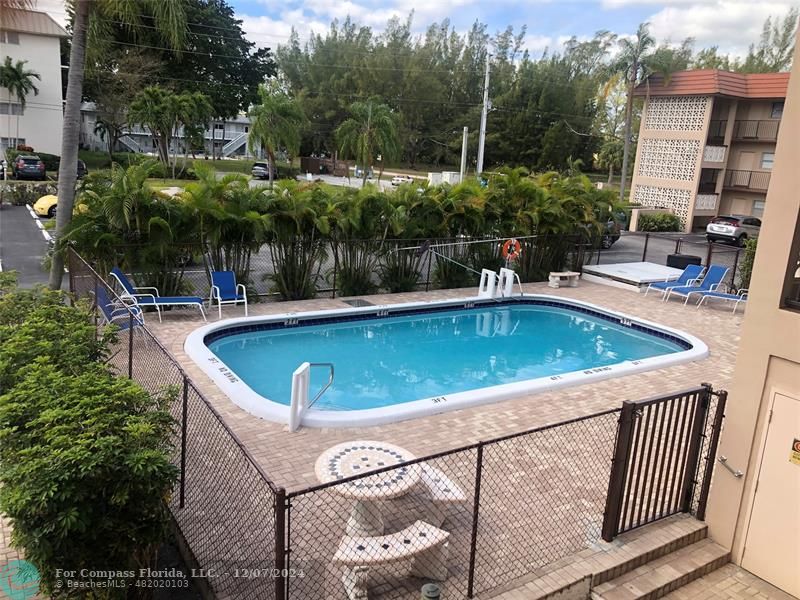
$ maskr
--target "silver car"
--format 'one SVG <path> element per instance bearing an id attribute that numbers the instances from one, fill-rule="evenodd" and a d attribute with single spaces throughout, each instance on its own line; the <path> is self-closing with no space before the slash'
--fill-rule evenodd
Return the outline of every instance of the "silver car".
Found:
<path id="1" fill-rule="evenodd" d="M 706 236 L 709 242 L 722 241 L 734 243 L 739 246 L 744 246 L 745 241 L 749 238 L 753 239 L 758 237 L 760 231 L 761 221 L 755 217 L 743 215 L 732 215 L 728 216 L 718 216 L 711 220 L 706 229 Z"/>

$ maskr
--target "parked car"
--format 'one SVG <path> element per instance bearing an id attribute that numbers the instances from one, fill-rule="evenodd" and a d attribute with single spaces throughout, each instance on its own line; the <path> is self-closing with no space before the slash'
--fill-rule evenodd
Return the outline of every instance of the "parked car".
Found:
<path id="1" fill-rule="evenodd" d="M 39 198 L 33 205 L 33 209 L 36 214 L 41 217 L 48 217 L 52 218 L 56 215 L 58 199 L 56 195 L 46 195 Z"/>
<path id="2" fill-rule="evenodd" d="M 406 175 L 397 175 L 391 178 L 391 186 L 398 186 L 403 184 L 412 183 L 414 181 L 413 177 Z"/>
<path id="3" fill-rule="evenodd" d="M 621 234 L 620 233 L 621 229 L 619 224 L 612 218 L 609 218 L 605 225 L 601 241 L 601 247 L 604 249 L 608 249 L 612 247 L 615 242 L 619 240 Z"/>
<path id="4" fill-rule="evenodd" d="M 79 159 L 77 165 L 77 178 L 80 179 L 88 174 L 88 169 L 84 161 Z"/>
<path id="5" fill-rule="evenodd" d="M 706 237 L 709 242 L 719 241 L 723 241 L 737 244 L 739 246 L 744 246 L 744 242 L 749 238 L 757 238 L 760 232 L 761 220 L 755 217 L 743 215 L 717 216 L 710 221 L 706 228 Z"/>
<path id="6" fill-rule="evenodd" d="M 21 179 L 46 180 L 46 171 L 44 163 L 39 156 L 33 155 L 18 155 L 14 160 L 12 164 L 13 175 L 17 180 Z"/>
<path id="7" fill-rule="evenodd" d="M 269 179 L 269 166 L 267 162 L 256 162 L 253 166 L 251 173 L 253 178 L 258 179 Z M 273 168 L 273 179 L 277 179 L 275 172 Z"/>

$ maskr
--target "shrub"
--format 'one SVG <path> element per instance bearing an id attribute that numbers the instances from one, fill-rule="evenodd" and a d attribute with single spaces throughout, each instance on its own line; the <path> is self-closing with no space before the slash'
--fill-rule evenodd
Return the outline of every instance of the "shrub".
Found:
<path id="1" fill-rule="evenodd" d="M 153 397 L 132 380 L 114 377 L 101 363 L 85 364 L 79 373 L 69 374 L 38 358 L 27 371 L 23 380 L 0 398 L 0 508 L 10 519 L 13 526 L 12 544 L 24 548 L 26 558 L 39 569 L 44 594 L 58 593 L 56 569 L 113 571 L 138 569 L 150 565 L 156 547 L 168 534 L 168 511 L 165 501 L 178 473 L 169 460 L 173 422 L 166 408 L 174 393 Z"/>
<path id="2" fill-rule="evenodd" d="M 660 213 L 656 214 L 639 214 L 637 225 L 637 230 L 644 232 L 677 232 L 681 230 L 681 223 L 679 217 L 671 213 Z"/>
<path id="3" fill-rule="evenodd" d="M 15 205 L 20 206 L 28 204 L 31 205 L 42 196 L 50 194 L 54 195 L 57 194 L 57 184 L 54 182 L 28 182 L 17 181 L 0 184 L 0 198 L 5 202 Z"/>
<path id="4" fill-rule="evenodd" d="M 740 265 L 738 289 L 745 289 L 749 288 L 757 247 L 758 238 L 751 238 L 746 240 L 745 241 L 745 250 Z"/>
<path id="5" fill-rule="evenodd" d="M 107 366 L 97 360 L 106 356 L 114 335 L 109 330 L 97 336 L 91 312 L 84 306 L 67 306 L 65 294 L 45 289 L 15 290 L 10 277 L 2 282 L 0 297 L 0 493 L 0 511 L 8 516 L 13 527 L 12 541 L 39 570 L 41 591 L 48 596 L 95 597 L 94 590 L 62 590 L 57 585 L 56 569 L 134 570 L 151 565 L 155 548 L 167 536 L 168 512 L 165 501 L 177 477 L 177 468 L 170 463 L 174 422 L 167 409 L 177 394 L 172 388 L 153 396 L 132 380 L 115 377 Z M 102 597 L 125 597 L 127 590 L 120 592 Z"/>

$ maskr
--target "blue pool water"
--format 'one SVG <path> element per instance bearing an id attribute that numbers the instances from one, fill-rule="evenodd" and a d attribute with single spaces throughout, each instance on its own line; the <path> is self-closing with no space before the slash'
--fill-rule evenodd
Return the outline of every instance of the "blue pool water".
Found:
<path id="1" fill-rule="evenodd" d="M 206 345 L 235 374 L 261 396 L 285 405 L 290 404 L 292 372 L 303 362 L 332 362 L 335 366 L 335 383 L 314 406 L 320 410 L 347 410 L 374 408 L 497 385 L 533 379 L 678 352 L 687 349 L 676 340 L 628 327 L 600 316 L 565 308 L 521 303 L 445 310 L 438 312 L 252 331 L 215 336 Z M 314 396 L 328 379 L 327 368 L 314 369 L 310 394 Z"/>

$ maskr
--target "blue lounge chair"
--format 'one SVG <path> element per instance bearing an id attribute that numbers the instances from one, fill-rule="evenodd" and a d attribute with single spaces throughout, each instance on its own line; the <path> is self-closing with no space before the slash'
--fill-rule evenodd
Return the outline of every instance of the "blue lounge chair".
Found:
<path id="1" fill-rule="evenodd" d="M 221 312 L 223 304 L 233 304 L 244 303 L 245 316 L 248 316 L 248 307 L 246 289 L 243 284 L 237 284 L 234 271 L 211 271 L 211 286 L 209 306 L 210 308 L 216 300 L 218 305 L 219 319 L 222 315 Z"/>
<path id="2" fill-rule="evenodd" d="M 670 288 L 667 292 L 665 299 L 666 302 L 673 294 L 680 297 L 685 298 L 684 304 L 687 304 L 690 298 L 704 292 L 714 292 L 722 283 L 728 272 L 728 267 L 717 265 L 711 265 L 708 269 L 702 281 L 697 286 L 686 286 Z"/>
<path id="3" fill-rule="evenodd" d="M 196 306 L 200 311 L 205 322 L 207 320 L 203 309 L 203 299 L 199 297 L 185 296 L 160 296 L 157 288 L 151 287 L 135 287 L 124 273 L 118 267 L 114 267 L 110 273 L 119 284 L 123 291 L 120 295 L 121 298 L 132 298 L 139 307 L 151 306 L 155 308 L 160 322 L 162 319 L 161 308 L 167 306 Z M 141 290 L 149 290 L 153 293 L 148 292 L 144 292 Z"/>
<path id="4" fill-rule="evenodd" d="M 124 300 L 114 300 L 105 285 L 101 283 L 97 285 L 96 298 L 96 303 L 98 308 L 108 324 L 114 324 L 121 330 L 126 330 L 132 325 L 144 325 L 144 316 L 142 311 L 135 303 L 131 304 L 126 304 Z"/>
<path id="5" fill-rule="evenodd" d="M 740 289 L 736 294 L 720 292 L 719 291 L 707 292 L 702 293 L 700 300 L 697 306 L 699 308 L 708 298 L 725 300 L 726 301 L 733 302 L 733 309 L 732 313 L 735 314 L 740 303 L 746 303 L 748 296 L 748 289 Z"/>
<path id="6" fill-rule="evenodd" d="M 662 296 L 665 295 L 670 288 L 675 287 L 689 286 L 697 284 L 703 275 L 704 269 L 703 265 L 696 265 L 692 264 L 686 266 L 683 272 L 679 275 L 677 279 L 667 281 L 651 283 L 645 291 L 645 297 L 651 289 L 662 291 Z"/>

